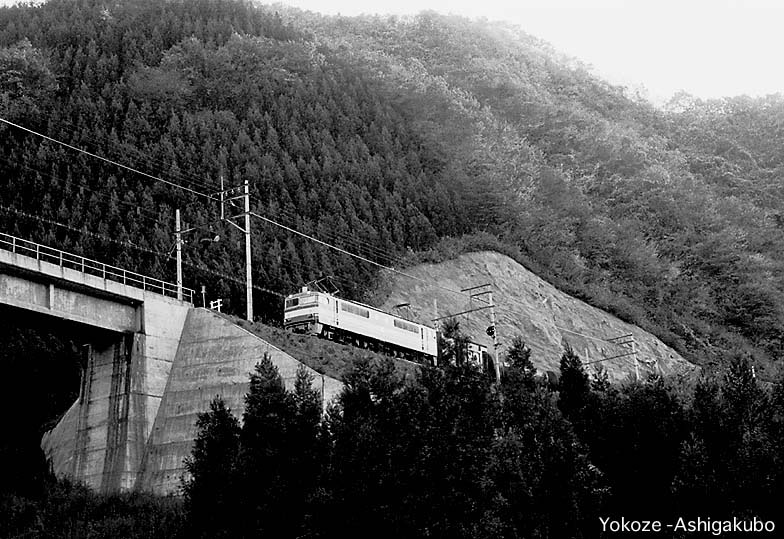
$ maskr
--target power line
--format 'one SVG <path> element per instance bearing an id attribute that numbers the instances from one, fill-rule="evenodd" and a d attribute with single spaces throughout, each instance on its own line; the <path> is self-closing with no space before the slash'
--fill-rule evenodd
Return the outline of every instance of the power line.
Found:
<path id="1" fill-rule="evenodd" d="M 170 167 L 166 162 L 127 143 L 120 140 L 118 135 L 116 142 L 119 150 L 122 157 L 139 160 L 145 164 L 150 169 L 160 173 L 164 175 L 163 169 Z M 98 136 L 94 133 L 91 135 L 84 132 L 85 128 L 77 125 L 63 118 L 59 118 L 55 121 L 60 124 L 60 129 L 68 132 L 75 137 L 83 138 L 91 142 L 95 146 L 100 146 L 100 144 L 111 144 L 113 141 L 107 136 Z M 164 173 L 171 176 L 200 188 L 212 191 L 216 188 L 214 182 L 211 184 L 205 183 L 201 178 L 183 171 L 175 172 L 169 170 Z M 61 124 L 67 124 L 71 126 L 70 130 L 63 128 Z"/>
<path id="2" fill-rule="evenodd" d="M 630 352 L 609 357 L 602 358 L 598 360 L 594 360 L 582 363 L 582 365 L 588 365 L 602 362 L 615 359 L 622 358 L 634 355 L 638 353 L 635 351 Z M 635 361 L 639 361 L 639 360 L 635 358 Z"/>
<path id="3" fill-rule="evenodd" d="M 47 224 L 60 227 L 80 234 L 98 238 L 113 243 L 126 247 L 130 247 L 139 251 L 154 255 L 164 259 L 173 261 L 176 258 L 167 253 L 144 247 L 134 243 L 129 240 L 123 241 L 87 230 L 81 229 L 50 219 L 45 218 L 12 208 L 6 206 L 0 205 L 0 210 L 8 213 L 12 213 Z M 245 282 L 232 276 L 202 266 L 185 260 L 183 264 L 191 267 L 199 271 L 213 275 L 244 286 Z M 252 287 L 256 290 L 274 295 L 284 299 L 285 295 L 273 290 L 255 285 Z"/>
<path id="4" fill-rule="evenodd" d="M 396 269 L 388 265 L 380 263 L 324 241 L 305 233 L 254 212 L 249 212 L 250 215 L 275 226 L 279 227 L 346 255 L 378 267 L 424 283 L 433 285 L 441 289 L 455 294 L 466 295 L 464 292 L 452 289 L 431 281 L 420 278 Z M 68 148 L 148 178 L 214 201 L 220 200 L 212 195 L 157 177 L 115 161 L 58 140 L 0 117 L 1 122 Z M 587 338 L 608 342 L 607 340 L 590 336 L 554 325 L 558 329 L 580 335 Z M 57 222 L 45 220 L 58 226 L 62 226 L 81 233 L 89 233 Z M 126 244 L 94 233 L 90 233 L 99 237 L 122 244 Z M 147 250 L 154 254 L 161 254 L 151 250 Z M 45 219 L 27 214 L 40 220 Z M 138 247 L 128 242 L 126 243 L 133 247 Z M 392 256 L 386 255 L 389 259 L 394 260 Z M 228 279 L 235 280 L 228 276 L 222 276 Z M 7 210 L 17 211 L 9 208 L 2 207 Z M 277 292 L 264 290 L 278 295 Z M 357 243 L 352 246 L 357 247 Z"/>
<path id="5" fill-rule="evenodd" d="M 205 272 L 210 274 L 230 281 L 240 285 L 245 286 L 245 281 L 229 275 L 218 272 L 197 264 L 186 261 L 183 261 L 183 264 L 191 267 L 199 271 Z M 285 299 L 287 296 L 276 291 L 253 284 L 252 289 L 270 294 Z M 169 260 L 174 260 L 172 256 L 165 255 Z"/>
<path id="6" fill-rule="evenodd" d="M 171 226 L 159 220 L 159 214 L 153 212 L 144 208 L 140 205 L 118 198 L 116 204 L 134 208 L 140 214 L 147 214 L 142 217 L 164 227 Z M 61 178 L 49 173 L 19 162 L 7 157 L 0 156 L 0 159 L 13 166 L 19 167 L 40 175 L 47 177 L 57 183 L 65 185 L 66 181 Z M 81 184 L 74 182 L 74 187 L 78 190 L 87 192 L 106 200 L 109 195 L 89 188 Z M 128 191 L 134 194 L 132 191 Z"/>
<path id="7" fill-rule="evenodd" d="M 2 205 L 0 205 L 0 211 L 4 211 L 7 213 L 12 213 L 41 222 L 59 227 L 82 234 L 102 239 L 106 241 L 127 247 L 130 247 L 145 252 L 156 255 L 161 255 L 162 253 L 133 243 L 129 240 L 120 240 L 102 235 L 88 230 L 82 229 L 50 219 L 31 214 L 20 210 Z"/>
<path id="8" fill-rule="evenodd" d="M 362 254 L 369 257 L 374 256 L 382 260 L 386 259 L 387 264 L 395 264 L 401 261 L 400 257 L 396 257 L 364 240 L 355 236 L 348 236 L 334 232 L 327 231 L 326 235 L 327 239 L 335 242 L 339 241 L 358 251 Z M 279 222 L 283 221 L 280 217 L 281 213 L 289 222 L 289 226 L 295 226 L 292 221 L 296 222 L 300 216 L 281 208 L 278 212 L 277 216 L 270 216 L 270 218 L 275 218 Z M 276 213 L 267 211 L 266 213 Z M 315 235 L 315 232 L 310 232 Z"/>
<path id="9" fill-rule="evenodd" d="M 108 135 L 99 136 L 94 132 L 86 133 L 86 128 L 75 124 L 64 118 L 58 118 L 52 122 L 57 122 L 59 130 L 67 132 L 75 138 L 85 139 L 97 147 L 115 142 L 117 147 L 121 153 L 122 157 L 139 160 L 143 162 L 151 169 L 156 170 L 156 166 L 168 168 L 168 165 L 162 160 L 140 150 L 122 141 L 118 136 L 116 141 L 112 141 Z M 173 176 L 180 180 L 194 184 L 198 187 L 206 188 L 211 191 L 214 187 L 205 183 L 200 178 L 183 172 L 173 172 L 169 170 L 166 174 Z M 63 127 L 63 123 L 71 126 L 70 129 Z M 160 169 L 156 172 L 162 172 Z"/>
<path id="10" fill-rule="evenodd" d="M 213 195 L 207 194 L 185 186 L 149 174 L 139 170 L 120 163 L 58 140 L 25 127 L 0 117 L 0 122 L 4 123 L 40 137 L 73 150 L 103 161 L 140 175 L 166 184 L 171 186 L 214 201 L 219 200 Z"/>
<path id="11" fill-rule="evenodd" d="M 198 196 L 204 197 L 213 200 L 219 200 L 213 195 L 207 194 L 185 186 L 146 173 L 118 162 L 66 143 L 40 133 L 0 117 L 0 121 L 17 128 L 73 150 L 98 159 L 149 178 L 192 193 Z M 390 267 L 370 260 L 364 257 L 342 250 L 346 254 L 359 258 L 371 263 L 392 271 L 398 271 Z M 358 247 L 362 244 L 357 242 L 363 241 L 356 238 L 347 241 L 351 244 L 353 240 L 352 247 L 362 250 Z M 327 246 L 340 250 L 340 248 L 327 243 L 310 236 L 300 233 Z M 385 253 L 376 252 L 375 255 L 395 261 L 395 258 Z M 371 250 L 379 248 L 368 245 Z M 280 226 L 286 227 L 271 220 L 268 220 Z M 257 214 L 256 214 L 257 218 L 267 219 Z M 294 231 L 292 227 L 288 227 L 289 231 Z"/>
<path id="12" fill-rule="evenodd" d="M 433 285 L 449 292 L 461 295 L 466 295 L 464 292 L 448 288 L 437 283 L 420 278 L 406 273 L 389 266 L 385 265 L 326 242 L 288 226 L 277 222 L 273 220 L 251 211 L 250 215 L 259 219 L 267 223 L 284 229 L 294 234 L 304 237 L 324 246 L 346 255 L 381 268 L 407 277 L 424 283 Z"/>
<path id="13" fill-rule="evenodd" d="M 456 294 L 467 295 L 463 292 L 451 289 L 435 282 L 426 280 L 396 269 L 365 258 L 286 226 L 259 215 L 251 211 L 250 215 L 316 242 L 322 245 L 381 268 L 424 283 L 429 284 Z M 49 224 L 67 229 L 81 234 L 96 237 L 120 245 L 132 248 L 170 260 L 175 260 L 171 255 L 137 245 L 129 240 L 122 241 L 89 231 L 81 229 L 52 220 L 33 215 L 16 209 L 0 205 L 0 210 L 17 214 Z M 244 281 L 234 277 L 185 260 L 184 264 L 195 269 L 241 285 L 245 285 Z M 565 328 L 553 323 L 554 328 L 590 339 L 613 344 L 610 340 L 596 337 Z M 285 299 L 285 294 L 253 284 L 253 289 Z M 626 354 L 585 363 L 586 365 L 626 356 Z M 305 267 L 301 264 L 297 264 L 301 268 Z"/>
<path id="14" fill-rule="evenodd" d="M 0 205 L 0 209 L 8 213 L 14 213 L 24 217 L 86 235 L 131 248 L 169 260 L 176 260 L 169 254 L 140 246 L 128 240 L 122 241 L 57 221 L 28 213 L 21 210 Z M 235 283 L 245 285 L 244 281 L 231 276 L 188 261 L 182 263 L 199 271 L 207 273 Z M 0 156 L 5 161 L 51 179 L 63 185 L 63 179 L 35 168 L 19 163 L 14 160 Z M 253 289 L 280 297 L 285 299 L 285 295 L 265 287 L 254 285 Z M 106 200 L 107 195 L 90 189 L 78 184 L 77 188 L 94 194 Z M 151 213 L 140 206 L 118 199 L 117 203 L 129 206 L 147 213 Z M 145 217 L 164 227 L 170 226 L 152 217 Z M 305 267 L 299 263 L 300 268 Z"/>
<path id="15" fill-rule="evenodd" d="M 340 239 L 352 244 L 359 250 L 364 249 L 368 250 L 374 254 L 385 258 L 392 259 L 392 257 L 377 246 L 369 243 L 355 236 L 347 236 L 334 231 L 329 232 L 333 235 L 334 239 Z M 281 207 L 274 211 L 273 211 L 268 206 L 265 213 L 277 213 L 277 216 L 273 216 L 279 221 L 282 221 L 281 216 L 294 223 L 303 218 L 300 215 Z"/>

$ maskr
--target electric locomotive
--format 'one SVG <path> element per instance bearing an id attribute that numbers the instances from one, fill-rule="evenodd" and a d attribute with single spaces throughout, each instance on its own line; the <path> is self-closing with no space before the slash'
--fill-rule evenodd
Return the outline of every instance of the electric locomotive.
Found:
<path id="1" fill-rule="evenodd" d="M 315 335 L 340 342 L 374 350 L 389 355 L 434 365 L 437 358 L 437 333 L 434 328 L 404 319 L 363 304 L 346 300 L 324 292 L 311 290 L 304 286 L 300 292 L 287 296 L 285 300 L 284 313 L 284 328 L 297 332 Z"/>

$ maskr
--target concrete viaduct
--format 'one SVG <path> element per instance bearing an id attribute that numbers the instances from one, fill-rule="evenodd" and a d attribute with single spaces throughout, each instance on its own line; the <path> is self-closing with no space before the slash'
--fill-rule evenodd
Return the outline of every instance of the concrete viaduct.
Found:
<path id="1" fill-rule="evenodd" d="M 185 290 L 181 301 L 175 285 L 15 237 L 0 233 L 0 304 L 79 324 L 87 336 L 79 396 L 54 429 L 45 434 L 41 444 L 57 475 L 79 480 L 102 493 L 134 489 L 165 493 L 177 492 L 184 470 L 183 461 L 191 452 L 197 414 L 208 409 L 209 402 L 218 394 L 237 415 L 243 412 L 249 373 L 265 352 L 271 356 L 289 386 L 300 362 L 216 313 L 192 306 L 193 291 Z M 341 382 L 314 372 L 327 401 L 340 391 Z"/>

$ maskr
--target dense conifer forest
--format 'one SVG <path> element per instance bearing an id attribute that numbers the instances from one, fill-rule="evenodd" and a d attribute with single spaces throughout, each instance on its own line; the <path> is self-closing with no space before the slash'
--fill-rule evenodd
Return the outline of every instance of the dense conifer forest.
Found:
<path id="1" fill-rule="evenodd" d="M 598 516 L 634 512 L 665 519 L 677 506 L 726 516 L 762 516 L 782 493 L 782 400 L 778 374 L 784 316 L 784 200 L 781 193 L 784 99 L 780 96 L 703 101 L 683 93 L 662 109 L 593 76 L 588 69 L 514 26 L 425 13 L 409 17 L 330 17 L 236 0 L 50 0 L 43 5 L 0 8 L 0 118 L 165 180 L 161 182 L 74 151 L 3 122 L 0 126 L 0 230 L 173 282 L 174 210 L 181 209 L 187 227 L 197 227 L 185 246 L 186 285 L 225 299 L 230 312 L 243 312 L 243 237 L 219 219 L 219 205 L 205 195 L 249 181 L 255 213 L 386 265 L 455 255 L 463 246 L 500 248 L 558 287 L 651 332 L 706 369 L 701 381 L 659 380 L 616 387 L 581 375 L 578 361 L 568 361 L 558 389 L 534 382 L 526 369 L 510 371 L 500 390 L 460 364 L 442 371 L 425 369 L 417 380 L 405 382 L 360 365 L 348 378 L 348 390 L 325 421 L 308 415 L 308 393 L 285 394 L 268 368 L 258 371 L 252 394 L 281 406 L 281 424 L 235 422 L 218 404 L 204 420 L 204 437 L 213 423 L 231 432 L 225 463 L 229 471 L 276 428 L 280 444 L 292 444 L 305 454 L 268 446 L 269 459 L 292 454 L 263 492 L 248 534 L 284 499 L 299 499 L 291 530 L 318 536 L 335 529 L 343 515 L 357 531 L 377 526 L 402 536 L 590 537 Z M 161 531 L 184 530 L 202 502 L 198 451 L 185 505 L 133 497 L 105 499 L 47 478 L 36 456 L 4 441 L 3 454 L 25 454 L 33 480 L 20 479 L 2 501 L 11 535 L 57 522 L 63 496 L 79 507 L 72 523 L 101 522 L 91 536 L 145 535 L 137 522 L 109 523 L 121 505 L 136 515 L 153 506 Z M 361 300 L 376 285 L 376 268 L 256 219 L 252 227 L 258 317 L 273 324 L 280 319 L 280 296 L 313 279 L 332 275 L 344 296 Z M 72 341 L 6 323 L 0 330 L 2 360 L 22 377 L 36 364 L 37 395 L 48 403 L 19 425 L 19 437 L 31 447 L 74 396 L 53 381 L 79 375 Z M 8 415 L 29 390 L 5 377 Z M 239 510 L 225 483 L 225 510 Z M 454 510 L 454 519 L 438 520 L 438 507 Z M 263 462 L 250 462 L 247 469 L 265 474 Z M 253 481 L 229 472 L 230 481 Z"/>

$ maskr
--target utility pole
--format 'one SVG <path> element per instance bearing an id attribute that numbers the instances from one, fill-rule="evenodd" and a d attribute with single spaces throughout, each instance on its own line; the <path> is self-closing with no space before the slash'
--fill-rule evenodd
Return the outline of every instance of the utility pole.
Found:
<path id="1" fill-rule="evenodd" d="M 436 337 L 438 341 L 439 324 L 438 321 L 439 316 L 438 315 L 438 302 L 436 297 L 434 297 L 433 300 L 434 330 L 436 331 Z M 438 366 L 438 355 L 437 353 L 432 366 Z"/>
<path id="2" fill-rule="evenodd" d="M 176 267 L 177 277 L 176 281 L 177 293 L 177 299 L 183 300 L 183 274 L 182 247 L 184 243 L 183 237 L 184 235 L 198 230 L 204 228 L 204 226 L 198 226 L 182 229 L 181 214 L 180 209 L 175 209 L 175 238 L 176 260 Z M 216 236 L 213 238 L 200 240 L 199 243 L 206 242 L 214 242 L 219 240 L 220 236 Z M 204 285 L 202 288 L 203 306 L 206 306 L 206 291 Z M 195 301 L 192 297 L 190 301 Z M 171 251 L 168 252 L 170 257 Z"/>
<path id="3" fill-rule="evenodd" d="M 497 332 L 496 321 L 495 306 L 493 300 L 492 289 L 488 289 L 490 308 L 492 333 L 493 345 L 493 354 L 495 371 L 496 383 L 500 385 L 500 359 L 498 356 L 498 351 Z"/>
<path id="4" fill-rule="evenodd" d="M 253 322 L 253 292 L 251 262 L 251 243 L 250 206 L 249 183 L 247 179 L 244 182 L 244 187 L 243 194 L 239 196 L 233 196 L 226 198 L 226 194 L 235 191 L 235 188 L 223 189 L 223 178 L 221 175 L 221 190 L 220 194 L 221 208 L 221 219 L 241 231 L 245 236 L 246 288 L 246 304 L 247 308 L 246 320 Z M 244 218 L 244 227 L 239 225 L 232 220 L 240 215 L 226 217 L 224 207 L 226 202 L 230 202 L 233 207 L 233 200 L 244 198 Z"/>
<path id="5" fill-rule="evenodd" d="M 250 208 L 249 185 L 247 177 L 244 183 L 244 190 L 245 230 L 245 247 L 246 269 L 246 291 L 247 313 L 247 320 L 253 323 L 253 303 L 251 265 L 251 247 Z"/>
<path id="6" fill-rule="evenodd" d="M 176 278 L 177 292 L 177 300 L 183 300 L 183 288 L 182 283 L 183 279 L 182 264 L 182 236 L 180 210 L 176 208 L 175 215 L 175 225 L 176 247 L 176 270 L 177 274 Z"/>
<path id="7" fill-rule="evenodd" d="M 220 177 L 220 218 L 222 222 L 225 218 L 224 207 L 225 194 L 224 185 L 224 179 L 222 175 Z"/>

